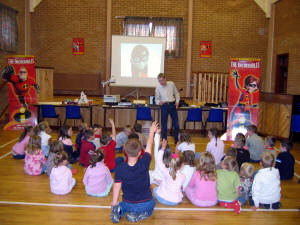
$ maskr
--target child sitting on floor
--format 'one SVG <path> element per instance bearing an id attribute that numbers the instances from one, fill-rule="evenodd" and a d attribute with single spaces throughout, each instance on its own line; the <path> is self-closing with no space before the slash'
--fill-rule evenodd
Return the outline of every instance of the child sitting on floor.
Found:
<path id="1" fill-rule="evenodd" d="M 95 150 L 97 151 L 90 151 L 90 165 L 86 170 L 84 176 L 83 181 L 87 195 L 93 196 L 96 197 L 104 197 L 108 195 L 110 190 L 113 183 L 113 180 L 110 172 L 108 168 L 105 166 L 104 161 L 104 157 L 103 153 L 99 150 Z"/>
<path id="2" fill-rule="evenodd" d="M 281 206 L 280 199 L 281 195 L 280 178 L 278 169 L 274 168 L 275 160 L 274 156 L 268 152 L 264 152 L 261 157 L 262 158 L 260 162 L 261 168 L 257 173 L 254 178 L 252 189 L 252 197 L 254 204 L 252 207 L 253 211 L 260 207 L 267 209 L 279 209 Z"/>
<path id="3" fill-rule="evenodd" d="M 50 148 L 49 153 L 46 164 L 45 165 L 46 169 L 45 170 L 48 176 L 50 176 L 52 168 L 54 167 L 54 160 L 56 156 L 57 153 L 60 152 L 64 151 L 63 143 L 60 141 L 52 141 L 50 144 Z"/>
<path id="4" fill-rule="evenodd" d="M 31 136 L 32 137 L 34 135 L 33 128 L 32 126 L 28 126 L 24 127 L 24 130 L 21 135 L 18 141 L 12 148 L 12 154 L 13 158 L 18 159 L 24 159 L 25 157 L 25 150 L 29 142 Z"/>
<path id="5" fill-rule="evenodd" d="M 151 126 L 146 148 L 145 153 L 142 158 L 138 159 L 142 147 L 140 141 L 133 139 L 129 140 L 125 145 L 125 150 L 128 156 L 128 162 L 119 164 L 116 169 L 115 176 L 115 180 L 113 190 L 112 210 L 110 216 L 113 223 L 118 223 L 121 217 L 125 215 L 127 220 L 131 222 L 136 222 L 148 218 L 152 214 L 155 204 L 150 187 L 149 170 L 151 159 L 151 153 L 154 134 L 157 129 L 158 125 L 155 121 Z M 118 203 L 118 199 L 122 188 L 123 195 L 122 202 Z"/>
<path id="6" fill-rule="evenodd" d="M 48 158 L 49 150 L 49 142 L 51 138 L 51 136 L 49 135 L 51 132 L 51 128 L 49 126 L 48 122 L 44 121 L 43 121 L 39 123 L 34 129 L 36 135 L 40 136 L 41 140 L 41 147 L 46 158 L 47 156 Z"/>
<path id="7" fill-rule="evenodd" d="M 179 136 L 179 141 L 176 145 L 175 153 L 178 154 L 181 152 L 182 154 L 185 151 L 193 151 L 195 154 L 195 145 L 196 144 L 192 143 L 190 135 L 186 133 L 181 133 Z"/>
<path id="8" fill-rule="evenodd" d="M 75 151 L 73 145 L 71 137 L 72 137 L 73 133 L 72 127 L 65 125 L 60 128 L 60 134 L 58 140 L 62 142 L 63 143 L 64 151 L 67 153 L 68 157 L 70 163 L 74 163 L 76 162 L 78 157 L 79 157 L 79 151 Z"/>
<path id="9" fill-rule="evenodd" d="M 291 141 L 286 139 L 287 140 L 282 140 L 280 147 L 280 152 L 278 155 L 276 159 L 276 163 L 275 168 L 277 168 L 279 171 L 281 180 L 288 180 L 293 178 L 294 174 L 294 170 L 295 160 L 293 156 L 290 152 L 293 146 Z"/>
<path id="10" fill-rule="evenodd" d="M 93 127 L 94 133 L 94 137 L 93 142 L 97 150 L 98 149 L 101 147 L 100 139 L 102 135 L 102 126 L 98 124 L 94 124 Z"/>
<path id="11" fill-rule="evenodd" d="M 31 175 L 38 175 L 42 174 L 44 164 L 46 163 L 46 159 L 43 152 L 41 148 L 41 139 L 39 136 L 35 135 L 33 135 L 30 139 L 26 149 L 25 151 L 24 170 L 26 174 Z"/>
<path id="12" fill-rule="evenodd" d="M 276 138 L 272 136 L 269 136 L 265 138 L 264 151 L 265 152 L 269 152 L 274 155 L 275 160 L 277 156 L 277 154 L 276 150 L 278 150 L 275 147 L 276 142 Z"/>
<path id="13" fill-rule="evenodd" d="M 165 150 L 167 146 L 167 140 L 164 139 L 162 142 L 162 149 L 158 153 L 156 160 L 157 160 L 157 165 L 159 166 L 163 176 L 161 182 L 158 187 L 155 187 L 153 191 L 155 198 L 162 204 L 169 205 L 173 206 L 178 204 L 182 201 L 183 195 L 182 190 L 182 186 L 186 178 L 184 174 L 180 170 L 182 166 L 182 161 L 176 153 L 172 153 L 171 158 L 168 164 L 164 164 L 163 158 Z"/>
<path id="14" fill-rule="evenodd" d="M 181 170 L 182 174 L 186 175 L 185 176 L 185 180 L 182 186 L 183 191 L 187 186 L 189 183 L 192 176 L 195 171 L 195 153 L 193 151 L 187 150 L 188 151 L 184 151 L 182 155 L 183 155 L 183 166 Z"/>
<path id="15" fill-rule="evenodd" d="M 142 132 L 142 125 L 140 123 L 136 123 L 133 128 L 134 133 L 136 133 L 137 134 L 139 138 L 138 138 L 140 141 L 143 147 L 145 147 L 147 143 L 147 139 L 143 133 Z"/>
<path id="16" fill-rule="evenodd" d="M 216 165 L 220 163 L 221 160 L 224 155 L 224 142 L 221 140 L 220 139 L 218 133 L 219 133 L 217 129 L 213 128 L 212 128 L 208 130 L 208 136 L 210 140 L 211 141 L 207 144 L 206 151 L 209 152 L 214 156 Z"/>
<path id="17" fill-rule="evenodd" d="M 240 172 L 240 181 L 241 183 L 239 196 L 238 200 L 242 206 L 243 205 L 250 199 L 251 195 L 251 192 L 253 180 L 253 175 L 255 170 L 253 165 L 249 163 L 246 162 L 241 165 Z"/>
<path id="18" fill-rule="evenodd" d="M 128 138 L 128 137 L 132 132 L 132 127 L 130 125 L 126 125 L 122 132 L 118 133 L 115 138 L 116 146 L 115 145 L 115 150 L 119 152 L 122 152 L 123 148 L 123 145 L 127 142 Z"/>
<path id="19" fill-rule="evenodd" d="M 198 161 L 196 170 L 193 175 L 190 181 L 184 191 L 188 199 L 195 205 L 201 207 L 209 207 L 217 204 L 217 190 L 216 192 L 217 179 L 215 161 L 213 156 L 210 152 L 205 152 L 200 155 L 199 163 Z"/>
<path id="20" fill-rule="evenodd" d="M 70 169 L 65 166 L 69 163 L 67 154 L 63 151 L 61 152 L 56 153 L 54 161 L 54 165 L 55 165 L 52 169 L 50 175 L 50 188 L 52 193 L 54 194 L 61 195 L 69 194 L 74 187 L 76 183 L 76 180 L 72 177 L 72 173 Z"/>
<path id="21" fill-rule="evenodd" d="M 250 161 L 253 162 L 259 162 L 261 159 L 261 155 L 264 150 L 264 143 L 262 139 L 262 138 L 257 135 L 257 127 L 254 125 L 249 125 L 247 128 L 247 132 L 246 136 L 247 136 L 246 142 L 246 146 L 248 147 L 250 155 Z"/>
<path id="22" fill-rule="evenodd" d="M 92 141 L 93 141 L 94 137 L 94 131 L 92 130 L 86 130 L 84 134 L 84 138 L 82 141 L 80 153 L 80 156 L 79 161 L 82 166 L 87 167 L 89 166 L 90 158 L 89 151 L 96 151 L 95 146 Z"/>
<path id="23" fill-rule="evenodd" d="M 219 205 L 223 207 L 229 208 L 233 208 L 236 213 L 240 213 L 240 211 L 241 207 L 239 202 L 237 199 L 239 195 L 240 179 L 235 169 L 238 166 L 236 160 L 230 156 L 226 156 L 224 160 L 222 161 L 221 165 L 222 169 L 218 169 L 217 172 L 217 188 Z"/>
<path id="24" fill-rule="evenodd" d="M 87 123 L 80 123 L 78 127 L 79 131 L 76 137 L 76 148 L 78 152 L 79 156 L 80 155 L 80 151 L 83 138 L 84 140 L 84 135 L 85 131 L 89 128 L 88 127 Z"/>

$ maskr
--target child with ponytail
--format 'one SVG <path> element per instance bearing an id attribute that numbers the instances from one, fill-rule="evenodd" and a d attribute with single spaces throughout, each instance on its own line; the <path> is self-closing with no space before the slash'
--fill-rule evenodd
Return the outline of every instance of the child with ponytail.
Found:
<path id="1" fill-rule="evenodd" d="M 206 151 L 211 153 L 214 156 L 216 165 L 219 164 L 224 155 L 224 142 L 219 138 L 218 131 L 216 128 L 212 128 L 208 130 L 208 136 L 210 140 L 211 141 L 207 144 Z"/>

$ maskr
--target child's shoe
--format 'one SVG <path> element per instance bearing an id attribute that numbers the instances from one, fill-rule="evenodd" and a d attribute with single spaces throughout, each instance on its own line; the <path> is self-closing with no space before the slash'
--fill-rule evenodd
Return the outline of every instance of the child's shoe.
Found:
<path id="1" fill-rule="evenodd" d="M 110 218 L 113 223 L 119 223 L 121 216 L 120 217 L 121 211 L 119 204 L 111 207 L 111 211 Z"/>
<path id="2" fill-rule="evenodd" d="M 143 220 L 149 217 L 148 213 L 146 212 L 137 213 L 135 212 L 131 212 L 126 214 L 126 219 L 130 222 L 137 222 L 141 220 Z"/>
<path id="3" fill-rule="evenodd" d="M 234 211 L 239 214 L 241 210 L 241 206 L 240 202 L 236 200 L 235 202 L 235 206 Z"/>

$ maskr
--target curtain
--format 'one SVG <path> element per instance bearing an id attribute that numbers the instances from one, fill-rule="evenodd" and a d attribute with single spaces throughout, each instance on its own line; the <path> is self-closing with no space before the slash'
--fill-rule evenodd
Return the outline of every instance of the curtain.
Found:
<path id="1" fill-rule="evenodd" d="M 167 42 L 166 47 L 165 56 L 178 57 L 182 55 L 183 32 L 183 22 L 182 18 L 165 18 L 131 17 L 126 17 L 124 20 L 124 35 L 133 36 L 141 36 L 162 37 L 166 37 Z"/>
<path id="2" fill-rule="evenodd" d="M 18 36 L 17 15 L 17 11 L 0 3 L 0 50 L 6 51 L 9 52 L 16 52 L 18 48 Z"/>

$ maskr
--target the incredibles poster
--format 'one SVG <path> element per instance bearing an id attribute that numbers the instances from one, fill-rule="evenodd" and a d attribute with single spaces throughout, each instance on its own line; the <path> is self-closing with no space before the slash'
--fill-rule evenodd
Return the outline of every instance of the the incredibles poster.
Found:
<path id="1" fill-rule="evenodd" d="M 230 70 L 228 88 L 228 118 L 227 125 L 227 140 L 233 140 L 236 134 L 240 132 L 244 134 L 246 133 L 246 127 L 252 124 L 257 125 L 258 117 L 259 95 L 261 63 L 260 59 L 242 58 L 232 58 L 230 62 Z"/>
<path id="2" fill-rule="evenodd" d="M 72 45 L 73 56 L 74 55 L 83 55 L 84 53 L 84 39 L 82 38 L 73 38 Z"/>
<path id="3" fill-rule="evenodd" d="M 201 41 L 200 44 L 200 57 L 211 57 L 212 55 L 212 41 Z"/>
<path id="4" fill-rule="evenodd" d="M 4 130 L 14 130 L 23 129 L 24 126 L 34 126 L 37 122 L 36 107 L 31 104 L 37 103 L 36 92 L 38 86 L 35 81 L 35 62 L 33 56 L 9 56 L 7 59 L 7 65 L 2 72 L 2 79 L 8 80 L 8 93 L 9 115 L 9 122 L 4 126 Z"/>

